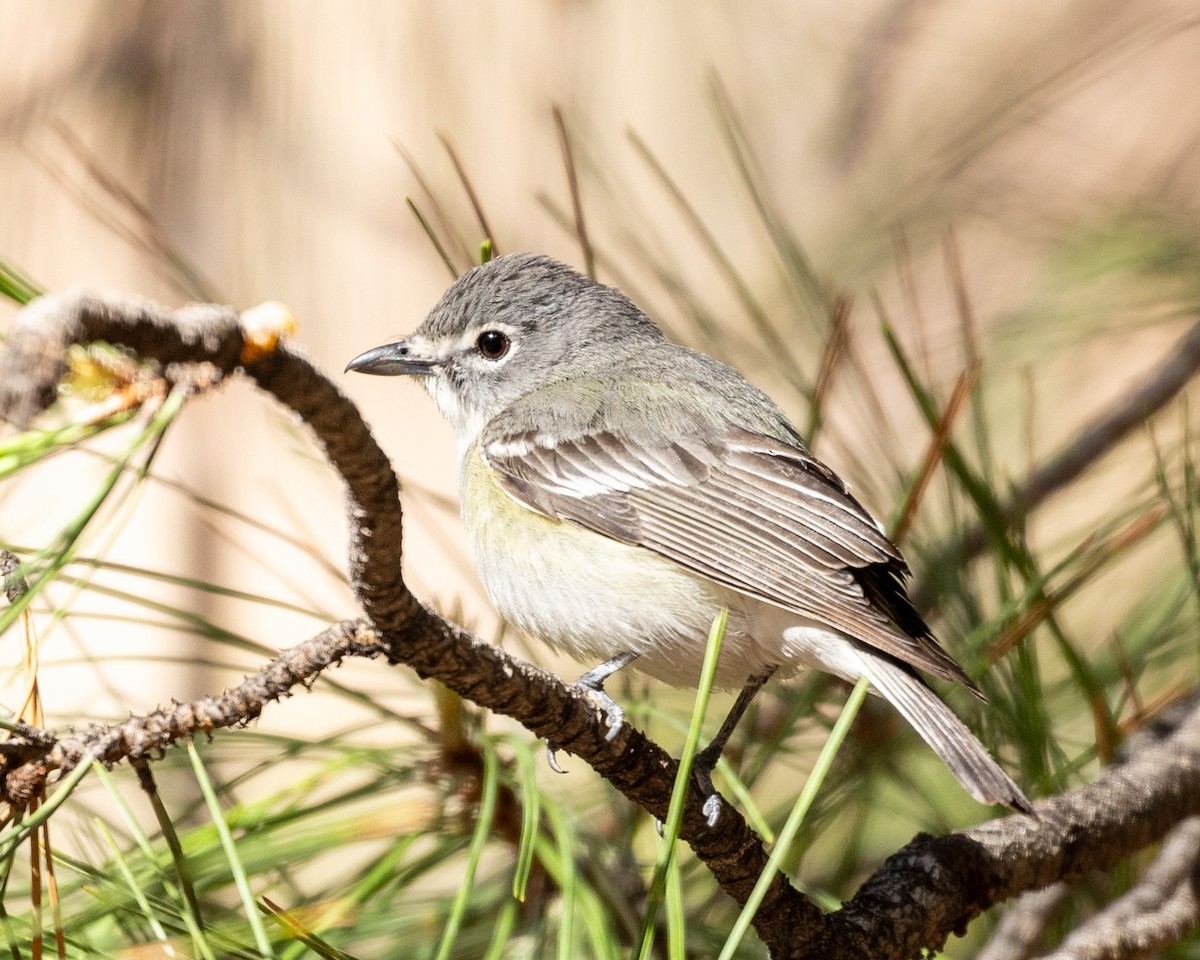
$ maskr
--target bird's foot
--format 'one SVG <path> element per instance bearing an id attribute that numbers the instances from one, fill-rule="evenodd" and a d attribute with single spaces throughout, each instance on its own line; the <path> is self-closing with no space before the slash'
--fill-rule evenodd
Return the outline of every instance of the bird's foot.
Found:
<path id="1" fill-rule="evenodd" d="M 605 740 L 611 742 L 616 736 L 624 725 L 625 710 L 609 694 L 602 689 L 577 683 L 576 685 L 589 692 L 591 699 L 604 711 L 607 730 Z"/>
<path id="2" fill-rule="evenodd" d="M 712 744 L 695 755 L 691 775 L 693 781 L 706 798 L 702 808 L 708 827 L 713 828 L 718 822 L 723 802 L 712 781 L 712 772 L 721 755 L 719 745 Z M 655 817 L 655 828 L 660 837 L 663 836 L 663 822 Z"/>
<path id="3" fill-rule="evenodd" d="M 613 674 L 637 658 L 638 654 L 631 651 L 627 651 L 612 658 L 584 674 L 572 686 L 577 689 L 586 691 L 605 713 L 607 730 L 605 740 L 612 741 L 620 731 L 624 723 L 624 709 L 609 695 L 603 689 L 604 682 Z M 548 766 L 557 773 L 565 773 L 556 760 L 557 748 L 549 739 L 545 738 Z"/>
<path id="4" fill-rule="evenodd" d="M 630 650 L 612 658 L 581 676 L 574 685 L 576 689 L 587 690 L 605 713 L 607 729 L 606 740 L 611 741 L 616 737 L 624 723 L 625 710 L 603 689 L 604 682 L 613 674 L 637 658 L 638 654 Z"/>
<path id="5" fill-rule="evenodd" d="M 692 778 L 706 798 L 702 810 L 705 815 L 709 828 L 715 827 L 718 821 L 723 801 L 713 784 L 712 773 L 720 758 L 723 744 L 713 743 L 696 754 L 693 763 Z"/>

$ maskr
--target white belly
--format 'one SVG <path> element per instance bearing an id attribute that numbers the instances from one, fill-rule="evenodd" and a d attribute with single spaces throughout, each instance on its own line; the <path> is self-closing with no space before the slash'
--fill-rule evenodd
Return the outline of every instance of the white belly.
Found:
<path id="1" fill-rule="evenodd" d="M 592 666 L 627 650 L 640 654 L 633 667 L 673 685 L 694 686 L 697 681 L 711 624 L 723 606 L 731 610 L 716 682 L 721 687 L 740 687 L 748 678 L 780 663 L 778 638 L 769 650 L 751 638 L 749 619 L 765 605 L 693 574 L 647 550 L 625 544 L 567 522 L 549 519 L 517 503 L 495 484 L 475 446 L 464 455 L 460 477 L 460 494 L 477 570 L 488 593 L 500 614 L 526 633 Z"/>

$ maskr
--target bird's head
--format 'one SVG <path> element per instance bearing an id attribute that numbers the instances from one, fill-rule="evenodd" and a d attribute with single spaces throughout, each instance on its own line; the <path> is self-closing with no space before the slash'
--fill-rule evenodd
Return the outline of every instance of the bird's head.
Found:
<path id="1" fill-rule="evenodd" d="M 345 370 L 385 376 L 407 375 L 420 378 L 462 442 L 469 443 L 489 420 L 520 398 L 540 388 L 573 377 L 608 377 L 613 364 L 664 341 L 661 331 L 620 292 L 597 283 L 549 257 L 529 254 L 514 254 L 492 260 L 465 273 L 451 286 L 412 335 L 362 353 L 348 364 Z"/>

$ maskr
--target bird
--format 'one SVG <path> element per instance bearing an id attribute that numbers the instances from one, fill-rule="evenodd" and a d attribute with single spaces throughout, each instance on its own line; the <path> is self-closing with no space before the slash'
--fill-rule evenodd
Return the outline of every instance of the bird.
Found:
<path id="1" fill-rule="evenodd" d="M 601 701 L 612 734 L 622 725 L 623 710 L 604 689 L 605 680 L 627 665 L 677 688 L 697 685 L 711 624 L 723 610 L 728 618 L 714 684 L 741 691 L 720 730 L 694 760 L 694 779 L 706 791 L 705 815 L 715 825 L 721 805 L 710 775 L 742 714 L 765 682 L 815 668 L 853 683 L 867 676 L 871 690 L 894 706 L 978 802 L 1031 811 L 1027 797 L 921 674 L 960 684 L 982 700 L 981 690 L 939 644 L 906 593 L 909 568 L 899 550 L 838 475 L 814 456 L 779 407 L 731 366 L 673 341 L 624 294 L 542 254 L 515 252 L 471 268 L 452 284 L 412 334 L 369 350 L 351 360 L 345 370 L 421 381 L 457 436 L 460 509 L 481 583 L 501 616 L 532 637 L 595 667 L 576 682 Z"/>

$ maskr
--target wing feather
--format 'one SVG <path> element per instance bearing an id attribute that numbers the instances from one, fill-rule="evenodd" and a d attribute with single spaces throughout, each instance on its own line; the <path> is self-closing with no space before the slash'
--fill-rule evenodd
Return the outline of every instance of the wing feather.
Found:
<path id="1" fill-rule="evenodd" d="M 655 552 L 711 580 L 846 633 L 919 668 L 976 689 L 957 664 L 938 645 L 907 600 L 902 583 L 908 569 L 896 548 L 836 476 L 804 450 L 746 430 L 732 430 L 723 438 L 690 438 L 669 443 L 638 442 L 609 430 L 596 430 L 568 439 L 550 439 L 535 431 L 483 436 L 483 452 L 503 489 L 527 507 Z"/>

